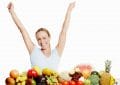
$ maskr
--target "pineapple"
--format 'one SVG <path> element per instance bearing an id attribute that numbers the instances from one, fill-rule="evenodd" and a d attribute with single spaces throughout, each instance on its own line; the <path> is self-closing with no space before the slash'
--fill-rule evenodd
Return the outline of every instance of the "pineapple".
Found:
<path id="1" fill-rule="evenodd" d="M 106 60 L 105 63 L 105 70 L 108 74 L 110 72 L 111 66 L 111 61 L 110 60 Z"/>
<path id="2" fill-rule="evenodd" d="M 110 85 L 114 85 L 115 83 L 115 79 L 112 75 L 110 81 Z"/>
<path id="3" fill-rule="evenodd" d="M 111 66 L 111 61 L 110 60 L 106 60 L 105 63 L 105 72 L 104 70 L 101 74 L 100 85 L 110 85 L 111 76 L 110 72 Z"/>

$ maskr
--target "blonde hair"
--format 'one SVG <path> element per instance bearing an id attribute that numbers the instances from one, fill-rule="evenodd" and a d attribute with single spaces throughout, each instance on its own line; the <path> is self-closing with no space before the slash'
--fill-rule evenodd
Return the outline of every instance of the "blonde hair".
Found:
<path id="1" fill-rule="evenodd" d="M 51 36 L 49 32 L 46 28 L 40 28 L 36 31 L 35 35 L 36 34 L 41 31 L 43 31 L 47 33 L 50 38 Z"/>

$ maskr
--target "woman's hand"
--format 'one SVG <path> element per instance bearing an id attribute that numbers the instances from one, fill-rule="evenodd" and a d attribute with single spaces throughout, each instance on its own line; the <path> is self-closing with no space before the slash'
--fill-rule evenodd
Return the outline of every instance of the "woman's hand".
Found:
<path id="1" fill-rule="evenodd" d="M 75 2 L 76 4 L 75 0 L 74 2 L 70 3 L 68 9 L 69 10 L 71 10 L 72 12 L 72 10 L 75 6 Z"/>
<path id="2" fill-rule="evenodd" d="M 14 7 L 12 2 L 10 2 L 7 7 L 9 11 L 9 12 L 14 11 Z"/>

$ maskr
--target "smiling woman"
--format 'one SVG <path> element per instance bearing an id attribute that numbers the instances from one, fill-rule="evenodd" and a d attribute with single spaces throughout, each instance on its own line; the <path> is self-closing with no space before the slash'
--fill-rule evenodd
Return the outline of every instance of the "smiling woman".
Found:
<path id="1" fill-rule="evenodd" d="M 75 5 L 75 2 L 71 3 L 70 3 L 67 10 L 64 22 L 62 28 L 61 32 L 60 33 L 58 43 L 55 48 L 56 49 L 51 50 L 50 39 L 50 34 L 47 29 L 43 28 L 38 29 L 36 33 L 36 37 L 38 44 L 41 48 L 37 47 L 32 41 L 27 31 L 26 30 L 26 29 L 18 18 L 15 12 L 14 11 L 14 7 L 12 3 L 9 3 L 8 5 L 8 9 L 10 13 L 13 20 L 17 26 L 20 31 L 20 33 L 21 33 L 26 46 L 28 51 L 30 55 L 31 64 L 32 66 L 36 65 L 43 69 L 44 68 L 50 68 L 56 70 L 57 70 L 63 50 L 65 46 L 66 38 L 66 34 L 68 29 L 71 16 L 71 13 Z"/>
<path id="2" fill-rule="evenodd" d="M 120 65 L 119 61 L 120 53 L 120 9 L 119 0 L 77 0 L 77 2 L 75 8 L 72 13 L 70 24 L 70 28 L 68 31 L 66 44 L 64 50 L 60 59 L 59 71 L 61 71 L 68 70 L 77 65 L 82 63 L 83 64 L 90 63 L 90 66 L 92 63 L 93 68 L 98 71 L 100 71 L 104 69 L 104 62 L 107 58 L 108 59 L 112 61 L 111 74 L 117 78 L 120 79 L 120 69 L 119 67 Z M 33 50 L 37 49 L 41 51 L 41 46 L 35 46 L 37 45 L 35 40 L 34 33 L 39 27 L 44 27 L 49 30 L 51 35 L 50 37 L 51 45 L 50 45 L 54 52 L 54 46 L 56 46 L 57 42 L 57 38 L 59 37 L 59 33 L 61 29 L 62 23 L 60 22 L 64 20 L 64 13 L 66 9 L 67 6 L 71 0 L 0 0 L 0 58 L 0 85 L 4 85 L 4 81 L 7 76 L 8 76 L 8 72 L 12 69 L 18 69 L 19 71 L 23 71 L 29 69 L 31 64 L 30 59 L 28 51 L 25 47 L 24 41 L 21 38 L 21 33 L 16 28 L 15 24 L 13 23 L 9 13 L 6 7 L 9 1 L 13 2 L 15 7 L 15 11 L 17 15 L 24 25 L 28 31 L 30 37 L 34 43 L 35 48 Z M 45 55 L 42 51 L 41 55 L 45 57 Z M 49 57 L 46 57 L 46 61 L 47 61 Z M 46 44 L 42 44 L 38 43 L 43 46 Z M 34 54 L 32 53 L 30 55 L 31 56 Z M 47 52 L 46 54 L 49 56 Z M 33 63 L 34 65 L 34 60 Z"/>

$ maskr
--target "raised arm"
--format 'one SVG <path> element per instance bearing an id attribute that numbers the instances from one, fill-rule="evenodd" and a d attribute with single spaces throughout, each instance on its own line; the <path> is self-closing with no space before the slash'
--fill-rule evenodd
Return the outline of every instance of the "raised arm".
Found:
<path id="1" fill-rule="evenodd" d="M 28 50 L 28 51 L 30 55 L 33 49 L 34 45 L 31 40 L 28 33 L 27 32 L 25 28 L 19 19 L 14 11 L 14 7 L 12 3 L 11 2 L 8 4 L 8 8 L 9 12 L 10 13 L 12 18 L 14 22 L 17 26 L 21 33 L 26 46 Z"/>
<path id="2" fill-rule="evenodd" d="M 71 16 L 71 13 L 73 9 L 75 6 L 75 2 L 71 3 L 69 5 L 66 13 L 64 22 L 62 27 L 61 34 L 60 32 L 58 43 L 56 47 L 59 55 L 61 56 L 64 48 L 65 47 L 66 39 L 66 34 L 68 29 Z"/>

